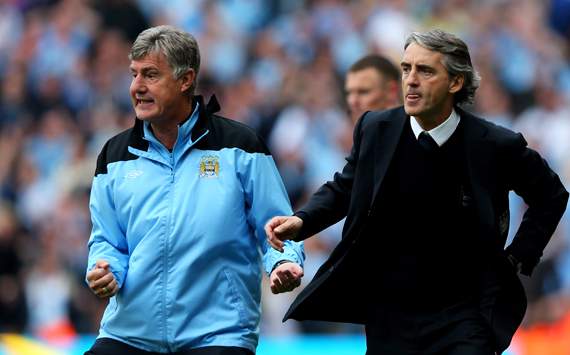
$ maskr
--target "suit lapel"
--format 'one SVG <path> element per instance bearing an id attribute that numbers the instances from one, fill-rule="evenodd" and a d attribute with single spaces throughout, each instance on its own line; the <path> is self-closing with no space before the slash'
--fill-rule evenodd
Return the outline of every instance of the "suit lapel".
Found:
<path id="1" fill-rule="evenodd" d="M 372 204 L 373 206 L 376 199 L 385 176 L 401 136 L 406 120 L 409 119 L 403 108 L 402 108 L 393 115 L 378 123 L 378 135 L 372 135 L 377 141 L 375 142 L 374 161 L 372 163 L 374 167 L 374 180 L 375 178 L 373 193 Z"/>
<path id="2" fill-rule="evenodd" d="M 492 193 L 492 180 L 491 182 L 494 160 L 492 146 L 485 138 L 488 129 L 482 125 L 477 124 L 476 118 L 459 109 L 456 109 L 460 115 L 463 122 L 463 136 L 465 147 L 465 153 L 467 168 L 467 175 L 469 179 L 472 197 L 479 219 L 480 234 L 496 243 L 496 238 L 494 238 L 494 215 L 493 204 L 491 199 Z"/>

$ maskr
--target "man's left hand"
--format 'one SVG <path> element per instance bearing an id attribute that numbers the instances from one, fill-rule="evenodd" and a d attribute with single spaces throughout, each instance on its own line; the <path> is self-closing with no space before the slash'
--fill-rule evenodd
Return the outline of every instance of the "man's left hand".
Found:
<path id="1" fill-rule="evenodd" d="M 270 286 L 272 293 L 276 294 L 291 291 L 300 285 L 301 279 L 304 275 L 302 267 L 298 264 L 293 262 L 286 262 L 276 267 L 272 272 L 270 276 Z"/>

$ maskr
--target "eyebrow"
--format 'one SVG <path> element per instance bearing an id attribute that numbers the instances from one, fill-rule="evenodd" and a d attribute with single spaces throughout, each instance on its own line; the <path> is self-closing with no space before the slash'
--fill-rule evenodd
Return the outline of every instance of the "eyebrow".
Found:
<path id="1" fill-rule="evenodd" d="M 435 70 L 435 67 L 425 64 L 416 64 L 416 67 L 420 70 Z M 403 61 L 400 64 L 400 66 L 411 66 L 411 64 L 407 62 Z"/>
<path id="2" fill-rule="evenodd" d="M 158 68 L 157 68 L 153 66 L 146 66 L 148 67 L 144 67 L 141 69 L 140 70 L 141 73 L 148 73 L 150 71 L 157 71 L 158 73 Z M 131 66 L 129 66 L 130 73 L 131 72 L 136 72 L 137 70 Z"/>
<path id="3" fill-rule="evenodd" d="M 417 64 L 419 65 L 415 65 L 419 68 L 417 69 L 424 70 L 434 70 L 436 69 L 432 66 L 424 64 Z"/>

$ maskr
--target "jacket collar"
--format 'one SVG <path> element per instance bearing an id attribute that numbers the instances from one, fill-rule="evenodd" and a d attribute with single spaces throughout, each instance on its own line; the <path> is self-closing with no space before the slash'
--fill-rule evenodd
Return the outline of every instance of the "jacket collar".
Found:
<path id="1" fill-rule="evenodd" d="M 204 103 L 204 98 L 200 95 L 193 96 L 193 108 L 199 103 L 199 117 L 194 127 L 193 127 L 191 135 L 192 141 L 196 140 L 204 134 L 207 130 L 207 122 L 211 116 L 220 110 L 220 106 L 215 95 L 212 95 L 206 106 Z M 146 151 L 148 150 L 149 142 L 143 138 L 144 136 L 144 122 L 136 117 L 135 122 L 129 140 L 129 146 L 139 150 Z"/>
<path id="2" fill-rule="evenodd" d="M 411 118 L 405 113 L 404 106 L 395 109 L 394 113 L 379 122 L 377 129 L 378 136 L 376 140 L 375 154 L 374 175 L 375 178 L 372 202 L 373 204 L 376 199 L 385 176 L 396 149 L 406 122 Z"/>
<path id="3" fill-rule="evenodd" d="M 495 188 L 496 181 L 493 180 L 493 176 L 489 172 L 494 171 L 495 159 L 494 150 L 494 145 L 489 143 L 486 137 L 488 133 L 488 128 L 484 125 L 479 123 L 476 117 L 458 108 L 458 114 L 460 114 L 464 123 L 463 132 L 465 155 L 467 167 L 467 172 L 470 182 L 472 193 L 472 197 L 475 203 L 479 216 L 479 226 L 481 235 L 488 237 L 486 239 L 493 244 L 499 243 L 497 246 L 501 251 L 503 247 L 500 243 L 500 238 L 494 238 L 494 224 L 496 211 L 493 210 L 493 204 L 491 197 Z"/>
<path id="4" fill-rule="evenodd" d="M 215 95 L 211 95 L 210 99 L 206 105 L 204 105 L 204 98 L 200 95 L 196 95 L 193 100 L 199 104 L 200 108 L 199 117 L 192 131 L 192 136 L 191 134 L 192 141 L 195 141 L 205 133 L 206 133 L 208 126 L 208 122 L 211 116 L 212 116 L 220 110 L 220 106 L 217 99 Z"/>

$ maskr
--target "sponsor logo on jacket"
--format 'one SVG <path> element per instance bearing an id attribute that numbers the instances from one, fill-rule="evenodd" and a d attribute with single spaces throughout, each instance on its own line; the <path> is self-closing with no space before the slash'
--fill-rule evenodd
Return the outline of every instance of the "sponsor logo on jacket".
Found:
<path id="1" fill-rule="evenodd" d="M 144 174 L 142 170 L 129 170 L 124 177 L 126 179 L 135 179 Z"/>

